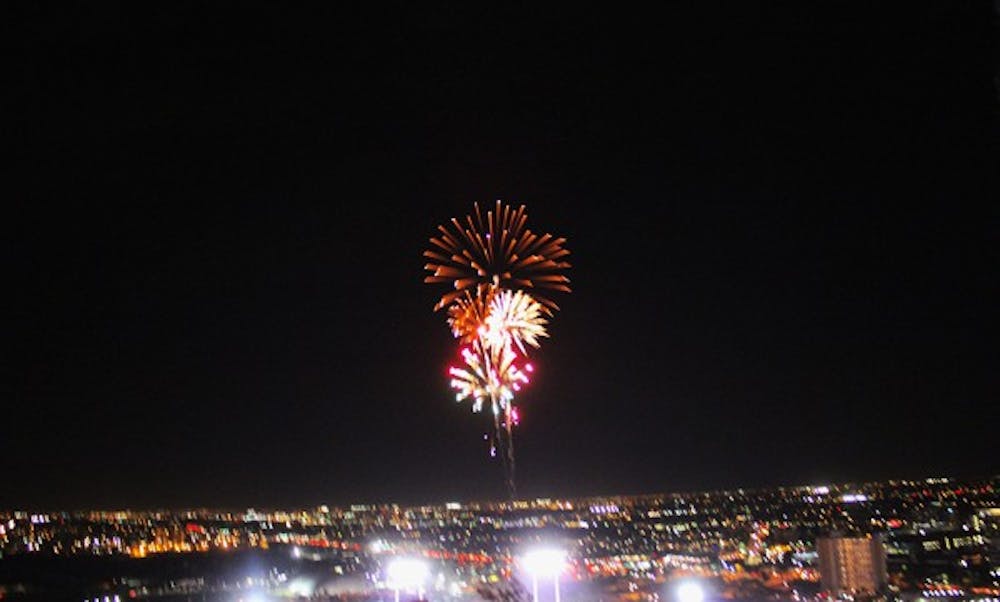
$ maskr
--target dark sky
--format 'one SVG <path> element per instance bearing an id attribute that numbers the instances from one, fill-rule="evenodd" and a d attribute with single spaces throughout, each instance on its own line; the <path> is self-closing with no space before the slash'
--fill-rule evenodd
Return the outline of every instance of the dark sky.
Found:
<path id="1" fill-rule="evenodd" d="M 944 2 L 925 12 L 883 13 L 847 5 L 680 9 L 660 15 L 485 13 L 430 15 L 266 13 L 112 14 L 83 9 L 18 15 L 3 93 L 9 174 L 4 215 L 4 340 L 0 445 L 0 507 L 242 506 L 498 498 L 504 495 L 502 473 L 481 440 L 489 420 L 452 401 L 445 369 L 457 349 L 442 317 L 430 309 L 442 290 L 422 284 L 422 252 L 436 224 L 496 198 L 527 204 L 530 226 L 568 237 L 574 286 L 535 360 L 537 377 L 521 398 L 524 421 L 517 435 L 520 488 L 525 495 L 627 493 L 997 471 L 998 336 L 997 74 L 990 6 Z"/>

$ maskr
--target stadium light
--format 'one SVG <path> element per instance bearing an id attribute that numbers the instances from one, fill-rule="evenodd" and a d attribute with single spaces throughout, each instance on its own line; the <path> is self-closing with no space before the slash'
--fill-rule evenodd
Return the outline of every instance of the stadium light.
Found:
<path id="1" fill-rule="evenodd" d="M 423 585 L 429 574 L 429 568 L 426 563 L 418 559 L 400 558 L 390 562 L 386 570 L 388 584 L 395 591 L 395 601 L 399 602 L 399 595 L 401 590 L 407 591 L 414 590 L 421 597 Z"/>
<path id="2" fill-rule="evenodd" d="M 678 602 L 703 602 L 705 598 L 705 592 L 703 587 L 696 581 L 685 581 L 678 585 L 675 592 Z"/>
<path id="3" fill-rule="evenodd" d="M 537 549 L 529 552 L 523 556 L 522 563 L 527 572 L 532 576 L 532 587 L 533 601 L 538 602 L 538 577 L 550 577 L 554 580 L 555 602 L 560 602 L 559 576 L 565 568 L 566 560 L 566 552 L 556 549 Z"/>

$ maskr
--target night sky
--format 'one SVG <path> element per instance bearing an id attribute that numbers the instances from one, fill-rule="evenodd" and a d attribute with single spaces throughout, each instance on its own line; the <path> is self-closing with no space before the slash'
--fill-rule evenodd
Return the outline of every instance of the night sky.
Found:
<path id="1" fill-rule="evenodd" d="M 415 503 L 504 497 L 502 470 L 482 441 L 490 420 L 453 401 L 445 373 L 458 348 L 434 302 L 444 289 L 423 284 L 423 251 L 436 225 L 496 198 L 527 206 L 530 227 L 568 237 L 573 285 L 534 360 L 537 375 L 521 397 L 523 422 L 516 435 L 520 489 L 525 496 L 631 493 L 997 472 L 998 338 L 997 74 L 990 6 L 944 2 L 923 13 L 805 3 L 629 16 L 467 11 L 440 16 L 282 13 L 111 14 L 84 9 L 18 15 L 5 84 L 6 194 L 0 475 L 1 507 L 296 506 L 384 501 Z"/>

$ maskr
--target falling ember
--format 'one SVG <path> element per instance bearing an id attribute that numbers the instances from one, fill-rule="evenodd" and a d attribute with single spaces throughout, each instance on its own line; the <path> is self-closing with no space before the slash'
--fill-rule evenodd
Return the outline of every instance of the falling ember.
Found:
<path id="1" fill-rule="evenodd" d="M 527 219 L 523 205 L 515 209 L 498 201 L 494 209 L 483 213 L 475 203 L 473 213 L 438 227 L 438 236 L 430 239 L 431 247 L 423 255 L 431 261 L 424 266 L 432 274 L 425 277 L 424 282 L 450 284 L 455 289 L 441 296 L 434 310 L 447 309 L 447 321 L 453 335 L 460 343 L 461 364 L 448 367 L 449 383 L 458 402 L 470 400 L 472 412 L 481 412 L 488 402 L 493 419 L 493 434 L 490 446 L 490 457 L 500 456 L 503 461 L 511 496 L 515 496 L 513 427 L 520 424 L 519 410 L 513 404 L 514 397 L 529 383 L 528 375 L 534 371 L 532 363 L 524 363 L 530 349 L 537 349 L 548 334 L 546 326 L 558 307 L 548 296 L 552 292 L 569 292 L 569 280 L 563 272 L 571 266 L 564 259 L 570 252 L 563 247 L 565 239 L 546 234 L 540 236 L 525 228 Z"/>

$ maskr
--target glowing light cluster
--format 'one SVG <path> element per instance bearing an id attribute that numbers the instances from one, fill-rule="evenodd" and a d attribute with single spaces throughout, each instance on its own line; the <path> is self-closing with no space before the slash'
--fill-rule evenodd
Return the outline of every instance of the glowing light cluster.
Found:
<path id="1" fill-rule="evenodd" d="M 570 252 L 563 247 L 565 239 L 546 234 L 538 235 L 525 228 L 527 217 L 523 205 L 515 209 L 498 201 L 495 208 L 483 214 L 477 203 L 464 221 L 453 218 L 449 226 L 438 226 L 439 235 L 430 239 L 431 247 L 423 255 L 432 261 L 424 266 L 432 274 L 424 278 L 427 283 L 450 283 L 456 289 L 442 296 L 435 306 L 435 311 L 447 308 L 447 321 L 454 337 L 460 341 L 462 365 L 449 367 L 450 385 L 457 401 L 471 400 L 473 412 L 481 412 L 488 401 L 493 417 L 494 433 L 490 446 L 490 455 L 495 457 L 498 447 L 503 448 L 510 490 L 514 493 L 513 426 L 520 423 L 521 416 L 513 402 L 516 393 L 528 382 L 533 366 L 525 361 L 529 349 L 538 349 L 542 338 L 548 337 L 546 325 L 558 306 L 546 296 L 549 291 L 569 292 L 569 280 L 562 272 L 571 266 L 564 259 Z"/>

